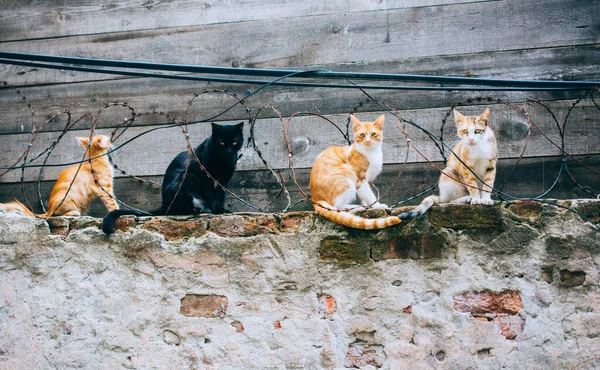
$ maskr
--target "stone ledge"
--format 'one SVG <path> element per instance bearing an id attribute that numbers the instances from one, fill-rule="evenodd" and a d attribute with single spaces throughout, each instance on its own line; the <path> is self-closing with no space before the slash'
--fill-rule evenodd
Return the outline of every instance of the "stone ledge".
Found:
<path id="1" fill-rule="evenodd" d="M 145 230 L 162 235 L 167 242 L 203 237 L 210 233 L 227 238 L 243 238 L 267 235 L 300 233 L 318 236 L 320 241 L 318 254 L 322 261 L 350 264 L 391 259 L 439 259 L 448 245 L 448 232 L 466 232 L 475 239 L 497 249 L 504 239 L 511 239 L 509 234 L 521 230 L 521 235 L 533 226 L 539 228 L 552 219 L 569 216 L 585 224 L 587 223 L 567 210 L 536 201 L 517 201 L 503 203 L 497 202 L 494 206 L 442 205 L 433 207 L 424 216 L 383 230 L 357 230 L 335 224 L 312 212 L 292 212 L 283 214 L 245 213 L 214 215 L 138 217 L 128 216 L 120 218 L 116 224 L 117 234 L 133 230 Z M 51 233 L 66 238 L 71 231 L 84 229 L 89 227 L 100 228 L 102 219 L 87 217 L 69 218 L 59 217 L 47 219 Z M 600 217 L 600 201 L 590 200 L 557 201 L 561 205 L 571 207 L 594 221 Z M 570 241 L 555 237 L 547 239 L 547 249 L 551 255 L 569 253 L 572 249 Z M 368 210 L 358 214 L 368 218 L 382 217 L 390 213 L 396 215 L 413 207 L 403 207 L 387 211 L 381 210 Z M 572 280 L 581 281 L 580 276 L 576 279 L 562 278 L 566 285 L 574 285 Z M 529 239 L 535 238 L 536 232 L 530 232 Z M 548 271 L 547 278 L 552 278 L 553 271 Z"/>
<path id="2" fill-rule="evenodd" d="M 393 230 L 407 230 L 399 233 L 404 235 L 408 232 L 413 234 L 434 233 L 443 229 L 460 230 L 492 230 L 501 231 L 505 229 L 507 219 L 528 223 L 532 221 L 538 222 L 544 218 L 555 217 L 557 212 L 568 212 L 548 204 L 529 200 L 502 203 L 498 202 L 492 206 L 453 205 L 447 204 L 432 207 L 426 214 L 418 218 L 384 230 L 357 230 L 334 224 L 310 211 L 294 212 L 280 214 L 260 213 L 240 213 L 219 215 L 169 216 L 140 217 L 130 216 L 121 217 L 115 224 L 115 229 L 124 232 L 132 228 L 144 229 L 162 234 L 166 240 L 175 240 L 202 236 L 209 232 L 225 237 L 248 237 L 263 234 L 298 232 L 319 232 L 329 228 L 349 233 L 352 239 L 369 238 L 375 233 Z M 78 230 L 90 227 L 101 227 L 102 219 L 85 217 L 53 217 L 47 219 L 51 233 L 65 237 L 73 230 Z M 559 200 L 555 203 L 575 209 L 592 222 L 600 222 L 600 201 L 592 200 Z M 357 213 L 363 217 L 372 218 L 382 217 L 388 214 L 397 215 L 414 207 L 410 206 L 393 209 L 388 212 L 381 210 L 369 210 Z M 420 242 L 411 241 L 416 246 L 438 238 L 435 236 L 421 236 L 424 240 Z M 405 252 L 397 251 L 400 255 Z"/>
<path id="3" fill-rule="evenodd" d="M 126 232 L 132 229 L 143 229 L 162 234 L 168 242 L 193 237 L 200 237 L 211 232 L 223 237 L 248 237 L 262 234 L 299 232 L 305 229 L 308 230 L 312 228 L 316 214 L 312 212 L 304 212 L 292 212 L 283 214 L 251 213 L 241 213 L 221 215 L 165 216 L 140 217 L 132 216 L 124 216 L 118 219 L 115 225 L 116 232 Z M 102 219 L 85 216 L 80 217 L 53 217 L 46 219 L 51 233 L 66 238 L 71 231 L 84 229 L 90 227 L 101 229 Z"/>

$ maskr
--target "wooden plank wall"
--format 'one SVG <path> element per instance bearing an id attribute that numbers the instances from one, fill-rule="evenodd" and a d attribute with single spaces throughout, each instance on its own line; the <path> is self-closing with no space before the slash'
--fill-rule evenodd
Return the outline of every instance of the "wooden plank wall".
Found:
<path id="1" fill-rule="evenodd" d="M 0 1 L 0 50 L 4 51 L 152 62 L 260 68 L 305 69 L 459 76 L 512 79 L 600 80 L 600 2 L 573 0 L 442 0 L 370 1 L 346 0 L 289 2 L 280 0 L 235 2 L 211 0 L 205 2 L 171 1 L 149 2 L 122 1 L 95 3 L 73 1 L 56 6 L 40 2 Z M 149 131 L 114 153 L 115 163 L 126 172 L 158 183 L 172 157 L 187 147 L 180 129 L 156 129 L 174 119 L 193 121 L 215 116 L 236 100 L 217 91 L 200 95 L 186 114 L 191 97 L 204 90 L 225 90 L 244 96 L 259 86 L 129 77 L 15 66 L 0 63 L 0 78 L 15 88 L 0 88 L 0 168 L 12 165 L 28 145 L 32 123 L 31 111 L 21 95 L 26 96 L 35 114 L 37 127 L 61 111 L 69 110 L 74 120 L 83 117 L 61 140 L 48 160 L 51 165 L 79 160 L 82 151 L 73 137 L 88 135 L 93 123 L 100 133 L 109 134 L 131 114 L 128 108 L 116 105 L 98 113 L 109 102 L 125 102 L 137 112 L 164 112 L 138 117 L 114 145 Z M 561 166 L 561 151 L 547 139 L 560 143 L 563 138 L 565 148 L 589 166 L 599 170 L 600 120 L 598 102 L 575 92 L 465 92 L 371 90 L 372 97 L 396 108 L 402 116 L 425 128 L 452 145 L 455 135 L 452 121 L 443 122 L 451 107 L 460 103 L 462 112 L 473 115 L 488 105 L 492 110 L 492 125 L 498 137 L 501 157 L 497 184 L 502 184 L 519 157 L 524 156 L 503 189 L 512 195 L 524 197 L 540 195 L 553 184 Z M 430 138 L 417 128 L 407 127 L 411 140 L 427 158 L 411 150 L 407 154 L 406 140 L 392 114 L 386 114 L 384 172 L 377 182 L 387 204 L 393 204 L 434 184 L 440 173 L 426 162 L 444 159 Z M 271 86 L 245 102 L 254 115 L 264 105 L 274 106 L 285 118 L 297 112 L 318 112 L 345 129 L 349 112 L 356 112 L 359 118 L 370 120 L 383 111 L 359 90 Z M 307 189 L 309 167 L 319 152 L 329 145 L 346 143 L 342 135 L 324 120 L 312 116 L 295 118 L 288 131 L 296 152 L 295 162 L 299 184 Z M 251 147 L 246 147 L 230 190 L 263 209 L 281 192 L 277 181 Z M 264 109 L 255 124 L 255 140 L 271 168 L 281 169 L 293 204 L 301 198 L 290 177 L 281 124 L 273 110 Z M 567 162 L 576 184 L 565 171 L 548 197 L 568 198 L 592 196 L 581 187 L 600 193 L 600 180 L 596 174 L 570 158 Z M 118 171 L 116 183 L 117 197 L 134 207 L 151 208 L 158 204 L 160 193 L 156 186 L 139 183 Z M 30 157 L 42 152 L 58 138 L 67 121 L 65 113 L 47 123 L 32 145 Z M 0 176 L 0 202 L 23 197 L 20 170 Z M 525 104 L 533 120 L 548 137 L 534 129 L 527 139 L 527 120 L 523 113 L 503 102 L 521 103 L 525 99 L 541 100 L 549 110 L 536 103 Z M 25 194 L 34 201 L 39 168 L 28 169 L 23 173 Z M 43 173 L 42 198 L 47 198 L 54 180 L 64 167 L 48 167 Z M 196 146 L 210 133 L 207 123 L 190 126 L 191 141 Z M 249 121 L 247 112 L 239 106 L 216 120 L 227 122 Z M 267 209 L 280 211 L 288 204 L 283 194 Z M 234 210 L 253 210 L 229 197 L 229 207 Z M 96 204 L 90 214 L 101 215 L 105 211 Z M 294 209 L 307 209 L 306 202 L 298 204 Z"/>

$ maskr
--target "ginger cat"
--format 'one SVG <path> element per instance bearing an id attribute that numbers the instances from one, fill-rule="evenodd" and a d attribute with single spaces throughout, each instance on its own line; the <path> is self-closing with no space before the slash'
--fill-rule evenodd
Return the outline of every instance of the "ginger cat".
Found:
<path id="1" fill-rule="evenodd" d="M 493 205 L 491 197 L 491 190 L 493 186 L 496 174 L 496 166 L 498 155 L 496 140 L 493 131 L 488 125 L 490 111 L 487 107 L 480 116 L 465 116 L 454 109 L 454 114 L 458 135 L 461 140 L 454 146 L 453 151 L 469 168 L 465 167 L 453 153 L 448 160 L 447 165 L 440 177 L 439 182 L 440 196 L 433 195 L 424 199 L 420 205 L 411 211 L 402 214 L 398 217 L 405 219 L 411 219 L 423 214 L 432 206 L 439 203 L 463 203 Z M 483 182 L 478 180 L 471 171 L 475 173 Z"/>
<path id="2" fill-rule="evenodd" d="M 345 147 L 333 146 L 326 149 L 317 157 L 313 165 L 310 176 L 310 188 L 315 209 L 317 213 L 334 222 L 347 226 L 360 229 L 380 229 L 400 223 L 400 218 L 393 216 L 376 219 L 368 219 L 360 217 L 341 209 L 357 207 L 353 202 L 358 199 L 363 207 L 357 209 L 364 209 L 365 205 L 374 208 L 388 208 L 383 204 L 379 203 L 369 184 L 373 182 L 382 169 L 382 133 L 385 116 L 381 115 L 373 122 L 362 122 L 350 114 L 354 135 L 354 144 Z"/>
<path id="3" fill-rule="evenodd" d="M 106 153 L 110 145 L 110 139 L 103 135 L 92 136 L 92 141 L 89 146 L 89 138 L 77 137 L 86 150 L 86 158 L 102 157 L 89 160 L 81 165 L 77 164 L 67 168 L 61 172 L 52 190 L 48 205 L 47 213 L 40 214 L 34 214 L 27 207 L 17 200 L 0 205 L 0 210 L 18 210 L 29 216 L 35 217 L 64 216 L 79 216 L 86 212 L 92 200 L 99 197 L 109 211 L 119 208 L 113 194 L 113 169 L 106 156 L 100 156 Z"/>

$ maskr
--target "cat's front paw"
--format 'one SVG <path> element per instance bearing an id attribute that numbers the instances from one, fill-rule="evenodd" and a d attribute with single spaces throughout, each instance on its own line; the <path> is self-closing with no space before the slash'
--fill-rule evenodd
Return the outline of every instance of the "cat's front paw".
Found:
<path id="1" fill-rule="evenodd" d="M 470 202 L 471 205 L 478 205 L 482 204 L 482 199 L 480 198 L 472 198 Z"/>
<path id="2" fill-rule="evenodd" d="M 221 214 L 225 213 L 226 210 L 224 208 L 220 207 L 216 207 L 210 212 L 213 214 Z"/>
<path id="3" fill-rule="evenodd" d="M 480 204 L 485 205 L 493 205 L 494 203 L 495 202 L 491 199 L 481 199 L 480 202 L 481 200 Z"/>
<path id="4" fill-rule="evenodd" d="M 388 205 L 381 203 L 377 202 L 371 206 L 371 208 L 376 209 L 387 209 L 389 208 Z"/>

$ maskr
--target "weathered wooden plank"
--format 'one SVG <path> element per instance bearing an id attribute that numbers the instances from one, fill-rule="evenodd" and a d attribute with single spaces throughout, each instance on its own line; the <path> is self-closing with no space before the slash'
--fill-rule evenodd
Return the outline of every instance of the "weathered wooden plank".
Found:
<path id="1" fill-rule="evenodd" d="M 51 8 L 45 2 L 33 2 L 2 0 L 0 4 L 0 41 L 21 40 L 29 39 L 115 32 L 202 25 L 271 19 L 339 13 L 346 13 L 444 5 L 477 2 L 482 0 L 405 0 L 401 2 L 346 0 L 331 0 L 326 2 L 314 0 L 291 3 L 283 0 L 260 1 L 254 0 L 237 0 L 233 5 L 230 1 L 216 0 L 205 2 L 172 0 L 156 2 L 142 2 L 129 0 L 107 3 L 91 3 L 87 1 L 70 1 L 66 4 L 52 4 Z"/>
<path id="2" fill-rule="evenodd" d="M 365 64 L 343 64 L 318 66 L 317 69 L 394 73 L 410 73 L 426 75 L 470 75 L 483 78 L 530 79 L 600 80 L 600 73 L 596 62 L 600 53 L 600 45 L 487 53 L 471 55 L 461 55 L 403 59 L 399 61 L 382 61 Z M 159 110 L 176 117 L 183 115 L 193 94 L 204 89 L 223 88 L 243 96 L 258 86 L 212 84 L 154 79 L 127 79 L 123 80 L 42 86 L 21 87 L 20 91 L 28 98 L 37 114 L 38 122 L 42 122 L 62 110 L 69 109 L 75 118 L 89 112 L 94 114 L 107 102 L 125 101 L 139 112 Z M 329 114 L 349 112 L 366 99 L 365 95 L 358 90 L 314 88 L 269 87 L 246 101 L 253 110 L 267 104 L 275 106 L 286 116 L 301 111 L 316 111 Z M 371 90 L 372 95 L 399 109 L 412 109 L 450 106 L 468 98 L 491 96 L 502 100 L 519 101 L 527 97 L 545 100 L 562 99 L 579 96 L 579 94 L 528 92 L 481 93 L 416 91 L 395 91 Z M 0 89 L 0 134 L 24 132 L 29 132 L 31 128 L 30 112 L 19 96 L 9 89 Z M 216 115 L 231 105 L 235 100 L 219 94 L 203 94 L 193 105 L 201 109 L 203 118 Z M 112 108 L 102 113 L 97 127 L 113 127 L 129 114 L 126 110 Z M 153 125 L 165 122 L 164 117 L 142 117 L 135 121 L 134 125 Z M 248 119 L 244 109 L 236 108 L 220 119 Z M 48 124 L 44 130 L 51 131 L 62 130 L 63 124 Z M 85 120 L 76 127 L 89 129 L 91 120 Z M 275 117 L 274 112 L 266 110 L 260 117 Z M 373 110 L 372 106 L 366 105 L 366 110 Z"/>
<path id="3" fill-rule="evenodd" d="M 140 176 L 162 175 L 169 163 L 178 152 L 186 149 L 186 143 L 180 128 L 162 128 L 150 127 L 131 127 L 113 144 L 118 145 L 138 135 L 143 134 L 114 153 L 115 163 L 129 174 Z M 523 114 L 506 104 L 490 104 L 492 115 L 490 125 L 497 133 L 500 158 L 517 158 L 528 143 L 524 157 L 560 155 L 560 150 L 553 145 L 537 129 L 532 129 L 531 140 L 526 141 L 528 124 Z M 312 116 L 295 117 L 288 125 L 288 137 L 295 153 L 294 162 L 296 168 L 309 168 L 318 154 L 327 147 L 333 145 L 347 145 L 344 136 L 324 119 Z M 384 131 L 384 163 L 423 162 L 427 160 L 439 161 L 443 158 L 433 141 L 420 129 L 408 125 L 406 129 L 413 143 L 426 158 L 411 149 L 406 160 L 406 138 L 399 128 L 396 119 L 388 113 Z M 600 113 L 591 100 L 585 100 L 571 113 L 565 135 L 566 150 L 573 154 L 591 154 L 600 153 L 600 142 L 596 139 L 600 133 Z M 259 150 L 272 168 L 288 168 L 288 157 L 281 122 L 277 119 L 259 119 L 256 124 L 254 133 Z M 435 135 L 440 136 L 444 117 L 449 113 L 449 107 L 423 110 L 407 110 L 399 112 L 404 118 L 413 122 Z M 48 164 L 59 164 L 80 160 L 82 151 L 74 137 L 90 135 L 88 130 L 75 130 L 67 133 L 54 150 Z M 4 167 L 13 163 L 27 147 L 30 134 L 0 135 L 0 142 L 3 148 L 2 163 Z M 561 144 L 559 130 L 550 113 L 540 105 L 528 103 L 528 110 L 533 120 L 554 143 Z M 239 170 L 252 170 L 265 168 L 261 160 L 252 147 L 245 147 L 238 165 Z M 32 147 L 30 159 L 43 151 L 55 141 L 59 133 L 39 133 Z M 210 124 L 204 123 L 188 127 L 192 145 L 197 146 L 210 133 Z M 573 103 L 572 101 L 545 102 L 561 124 Z M 443 138 L 451 147 L 456 140 L 454 124 L 451 117 L 444 126 Z M 348 114 L 326 116 L 345 132 Z M 10 182 L 19 181 L 21 171 L 13 171 L 0 178 L 0 182 Z M 62 167 L 47 167 L 44 173 L 46 179 L 55 179 Z M 483 106 L 460 107 L 463 114 L 478 114 L 483 110 Z M 31 168 L 26 171 L 25 178 L 28 182 L 37 179 L 39 168 Z M 360 119 L 371 120 L 377 117 L 381 112 L 357 113 Z M 246 138 L 249 134 L 249 126 L 245 126 Z M 108 130 L 98 130 L 99 133 L 109 134 Z M 41 159 L 34 164 L 42 163 Z"/>
<path id="4" fill-rule="evenodd" d="M 376 182 L 381 194 L 387 193 L 381 200 L 390 205 L 415 195 L 435 184 L 440 173 L 428 164 L 422 163 L 414 163 L 406 166 L 401 164 L 385 165 L 383 173 L 379 176 Z M 547 158 L 527 158 L 521 162 L 504 188 L 505 193 L 518 197 L 528 197 L 537 196 L 545 192 L 554 181 L 560 167 L 560 158 L 551 157 Z M 268 170 L 236 172 L 230 184 L 230 190 L 243 199 L 264 210 L 274 212 L 283 210 L 287 205 L 287 198 L 283 194 L 273 202 L 281 188 Z M 160 205 L 160 189 L 155 186 L 144 184 L 130 178 L 120 178 L 115 181 L 115 193 L 119 199 L 136 208 L 147 210 L 157 209 Z M 572 182 L 567 176 L 563 175 L 552 191 L 547 194 L 546 198 L 559 199 L 587 198 L 591 195 L 583 191 Z M 573 161 L 569 161 L 569 166 L 577 181 L 599 193 L 600 189 L 600 180 L 597 175 Z M 292 204 L 301 201 L 291 210 L 310 210 L 311 206 L 303 198 L 293 182 L 289 171 L 285 169 L 282 173 L 288 188 Z M 6 202 L 16 198 L 23 200 L 20 183 L 4 184 L 0 183 L 0 202 Z M 499 160 L 496 186 L 500 187 L 516 160 Z M 233 211 L 257 211 L 226 195 L 227 208 Z M 37 202 L 35 183 L 25 183 L 25 191 L 37 212 L 42 211 Z M 309 169 L 301 169 L 296 172 L 298 184 L 309 195 L 308 184 Z M 89 215 L 101 217 L 107 212 L 98 200 L 92 204 Z M 600 170 L 600 160 L 597 155 L 583 160 L 588 165 Z M 45 180 L 42 184 L 42 196 L 45 200 L 49 195 L 53 182 Z M 426 196 L 423 195 L 401 205 L 413 205 L 418 203 Z M 163 180 L 159 175 L 144 179 L 159 183 Z"/>
<path id="5" fill-rule="evenodd" d="M 105 34 L 42 39 L 1 43 L 2 50 L 34 53 L 154 62 L 225 66 L 230 65 L 267 68 L 293 68 L 325 64 L 367 62 L 447 55 L 595 44 L 600 41 L 596 14 L 600 14 L 600 2 L 569 0 L 518 0 L 509 2 L 492 2 L 460 4 L 449 6 L 403 9 L 357 13 L 343 13 L 245 22 Z M 14 83 L 39 84 L 48 83 L 47 72 L 57 82 L 79 81 L 97 77 L 65 71 L 48 72 L 39 69 L 0 67 L 0 80 L 24 71 Z"/>

